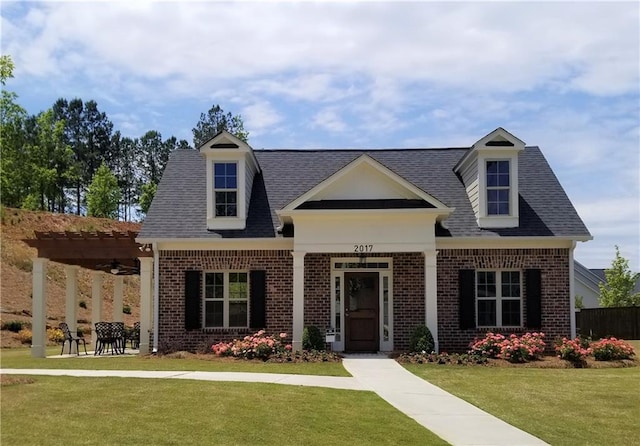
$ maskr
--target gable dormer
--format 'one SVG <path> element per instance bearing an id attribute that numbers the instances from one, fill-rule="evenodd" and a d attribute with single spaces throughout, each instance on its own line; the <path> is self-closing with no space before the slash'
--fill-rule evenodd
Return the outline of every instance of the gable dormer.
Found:
<path id="1" fill-rule="evenodd" d="M 199 148 L 200 152 L 206 158 L 207 190 L 207 230 L 245 229 L 254 176 L 260 170 L 252 149 L 248 144 L 224 130 L 217 134 Z"/>
<path id="2" fill-rule="evenodd" d="M 518 155 L 525 148 L 525 143 L 504 129 L 498 128 L 475 143 L 458 163 L 454 169 L 461 177 L 463 181 L 479 226 L 483 228 L 510 228 L 519 226 L 518 185 Z"/>

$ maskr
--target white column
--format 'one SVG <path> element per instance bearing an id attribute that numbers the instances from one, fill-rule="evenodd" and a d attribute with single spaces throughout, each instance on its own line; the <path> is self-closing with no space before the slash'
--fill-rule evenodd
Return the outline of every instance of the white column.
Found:
<path id="1" fill-rule="evenodd" d="M 103 321 L 102 312 L 102 291 L 103 273 L 100 271 L 92 271 L 92 309 L 91 313 L 92 321 L 92 344 L 95 348 L 97 344 L 97 334 L 95 330 L 95 323 Z"/>
<path id="2" fill-rule="evenodd" d="M 434 340 L 434 348 L 436 352 L 439 352 L 438 324 L 437 309 L 437 257 L 438 251 L 431 250 L 424 252 L 425 262 L 425 321 L 426 325 L 430 330 Z"/>
<path id="3" fill-rule="evenodd" d="M 293 257 L 293 321 L 292 346 L 295 351 L 299 351 L 302 350 L 302 339 L 304 327 L 304 259 L 306 252 L 295 251 L 291 253 Z"/>
<path id="4" fill-rule="evenodd" d="M 77 283 L 77 274 L 80 267 L 73 265 L 65 265 L 66 281 L 66 297 L 65 320 L 72 335 L 77 336 L 77 316 L 78 310 L 77 291 L 78 287 Z M 71 348 L 71 353 L 76 353 L 76 344 L 72 343 Z"/>
<path id="5" fill-rule="evenodd" d="M 150 351 L 150 333 L 152 320 L 152 299 L 153 295 L 152 291 L 153 275 L 153 258 L 149 257 L 140 257 L 140 341 L 139 350 L 140 354 L 148 354 Z"/>
<path id="6" fill-rule="evenodd" d="M 570 333 L 572 340 L 577 336 L 576 323 L 575 298 L 575 269 L 574 252 L 576 245 L 576 241 L 573 241 L 571 248 L 569 252 L 569 288 L 570 310 Z"/>
<path id="7" fill-rule="evenodd" d="M 32 279 L 32 337 L 31 356 L 42 358 L 46 357 L 46 272 L 47 258 L 33 258 Z"/>
<path id="8" fill-rule="evenodd" d="M 114 292 L 113 301 L 113 322 L 123 322 L 123 296 L 124 276 L 114 276 L 114 287 L 113 294 Z"/>

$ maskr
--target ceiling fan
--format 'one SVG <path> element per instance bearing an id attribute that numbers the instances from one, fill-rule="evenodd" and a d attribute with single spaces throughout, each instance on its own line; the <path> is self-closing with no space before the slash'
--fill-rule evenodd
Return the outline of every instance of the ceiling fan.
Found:
<path id="1" fill-rule="evenodd" d="M 107 271 L 114 275 L 126 275 L 139 274 L 140 270 L 140 263 L 138 259 L 131 259 L 132 265 L 125 264 L 114 258 L 110 263 L 106 264 L 102 264 L 96 265 L 96 268 Z"/>

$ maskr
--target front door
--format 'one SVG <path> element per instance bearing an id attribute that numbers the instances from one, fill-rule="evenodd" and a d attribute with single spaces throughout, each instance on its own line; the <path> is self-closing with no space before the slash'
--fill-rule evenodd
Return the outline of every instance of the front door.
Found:
<path id="1" fill-rule="evenodd" d="M 351 272 L 344 274 L 345 286 L 345 351 L 379 351 L 379 272 Z"/>

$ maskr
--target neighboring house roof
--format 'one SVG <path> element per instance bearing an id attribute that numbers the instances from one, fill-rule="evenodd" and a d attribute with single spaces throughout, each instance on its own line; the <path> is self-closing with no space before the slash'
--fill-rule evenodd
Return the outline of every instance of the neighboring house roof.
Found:
<path id="1" fill-rule="evenodd" d="M 280 223 L 276 212 L 363 154 L 367 155 L 420 189 L 455 210 L 446 221 L 446 230 L 438 225 L 436 235 L 440 237 L 533 236 L 552 236 L 574 238 L 590 237 L 589 233 L 538 147 L 527 147 L 519 156 L 519 228 L 483 229 L 479 228 L 462 180 L 454 171 L 454 167 L 469 148 L 431 149 L 345 150 L 254 150 L 262 172 L 255 176 L 248 212 L 246 229 L 240 230 L 208 231 L 206 225 L 206 165 L 204 157 L 196 150 L 181 149 L 172 153 L 138 239 L 174 239 L 232 237 L 252 238 L 275 237 Z"/>
<path id="2" fill-rule="evenodd" d="M 604 270 L 591 270 L 587 268 L 579 262 L 575 261 L 574 264 L 575 278 L 581 282 L 595 293 L 599 295 L 599 283 L 605 281 Z M 596 271 L 599 271 L 603 274 L 596 273 Z"/>

